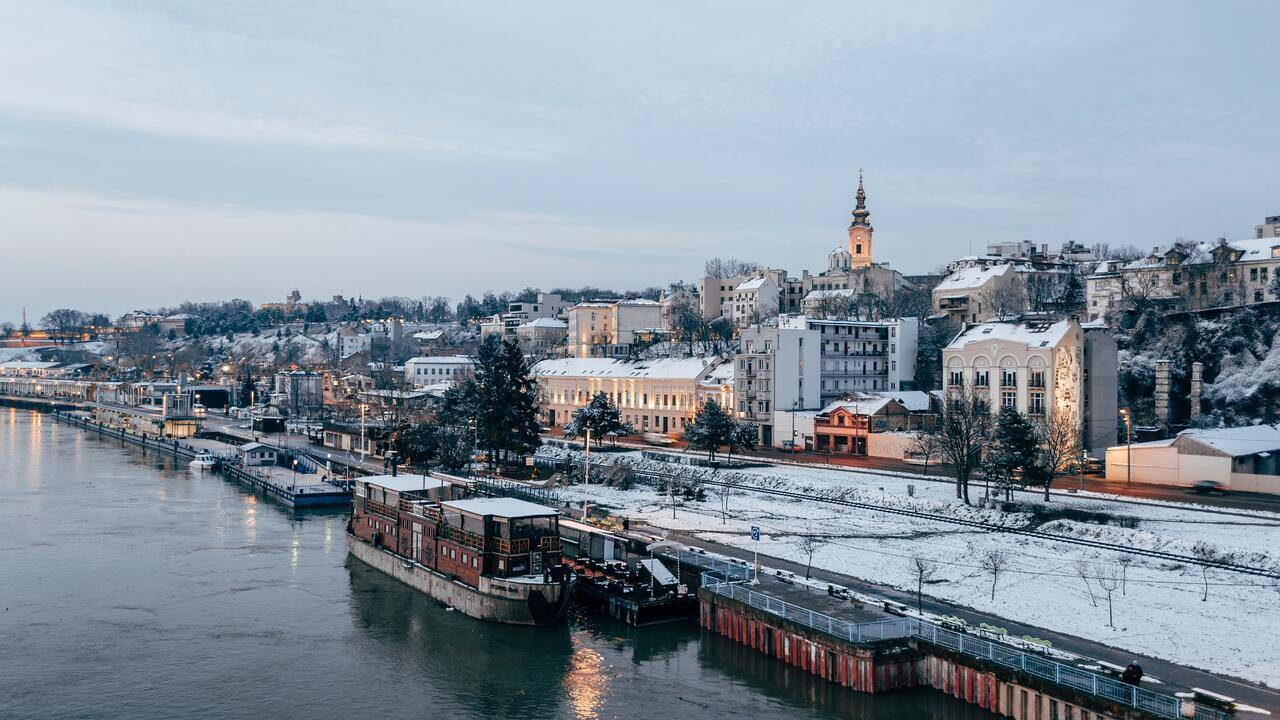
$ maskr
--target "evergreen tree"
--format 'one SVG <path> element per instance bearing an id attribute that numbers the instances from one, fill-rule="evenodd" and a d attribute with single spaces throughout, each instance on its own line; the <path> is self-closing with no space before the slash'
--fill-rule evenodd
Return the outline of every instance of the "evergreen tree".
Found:
<path id="1" fill-rule="evenodd" d="M 256 385 L 253 377 L 250 373 L 246 372 L 241 381 L 240 400 L 242 406 L 247 406 L 256 399 L 255 395 L 256 391 Z"/>
<path id="2" fill-rule="evenodd" d="M 589 430 L 591 436 L 597 440 L 607 435 L 616 438 L 630 435 L 635 432 L 633 426 L 622 421 L 619 411 L 606 393 L 598 392 L 587 405 L 574 411 L 572 419 L 564 428 L 565 435 L 571 437 L 586 436 Z"/>
<path id="3" fill-rule="evenodd" d="M 726 444 L 728 451 L 728 460 L 731 461 L 732 455 L 735 450 L 753 450 L 757 447 L 758 433 L 755 425 L 746 421 L 732 420 Z"/>
<path id="4" fill-rule="evenodd" d="M 988 485 L 988 495 L 991 483 L 1004 490 L 1007 499 L 1012 499 L 1012 489 L 1016 484 L 1040 479 L 1037 463 L 1039 456 L 1038 438 L 1035 426 L 1023 415 L 1013 407 L 1005 406 L 1000 410 L 983 465 L 982 474 Z"/>
<path id="5" fill-rule="evenodd" d="M 714 399 L 709 399 L 699 411 L 693 424 L 686 427 L 684 435 L 690 449 L 708 451 L 708 460 L 714 460 L 716 451 L 722 446 L 729 444 L 734 424 L 733 420 Z"/>
<path id="6" fill-rule="evenodd" d="M 476 435 L 479 445 L 488 451 L 490 465 L 495 467 L 499 450 L 523 456 L 535 451 L 540 442 L 538 421 L 537 388 L 528 363 L 517 344 L 512 340 L 502 341 L 494 334 L 481 341 L 474 376 L 467 382 L 473 402 Z"/>

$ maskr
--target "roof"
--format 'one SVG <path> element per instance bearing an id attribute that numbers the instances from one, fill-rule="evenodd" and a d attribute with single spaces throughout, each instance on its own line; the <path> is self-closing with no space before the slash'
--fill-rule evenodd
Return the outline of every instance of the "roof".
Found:
<path id="1" fill-rule="evenodd" d="M 440 502 L 442 506 L 459 511 L 476 515 L 489 515 L 508 518 L 515 518 L 539 516 L 551 516 L 558 515 L 558 511 L 550 507 L 512 498 L 478 498 L 466 500 Z"/>
<path id="2" fill-rule="evenodd" d="M 820 414 L 825 415 L 839 409 L 844 409 L 855 415 L 863 415 L 870 416 L 875 415 L 883 411 L 891 404 L 895 402 L 892 398 L 868 398 L 862 399 L 843 400 L 834 402 L 823 409 Z"/>
<path id="3" fill-rule="evenodd" d="M 1036 325 L 1025 323 L 1001 322 L 982 323 L 968 328 L 948 344 L 946 349 L 960 349 L 971 343 L 993 340 L 1015 343 L 1024 343 L 1028 348 L 1045 347 L 1055 347 L 1063 340 L 1075 324 L 1069 320 L 1062 320 L 1049 325 Z"/>
<path id="4" fill-rule="evenodd" d="M 533 366 L 532 372 L 535 376 L 544 377 L 560 376 L 571 377 L 654 378 L 685 379 L 694 380 L 700 377 L 708 367 L 717 362 L 716 358 L 670 358 L 654 360 L 628 361 L 603 358 L 561 358 L 542 361 Z"/>
<path id="5" fill-rule="evenodd" d="M 909 412 L 927 412 L 930 408 L 930 400 L 929 393 L 924 391 L 901 391 L 859 391 L 854 394 L 854 399 L 862 399 L 885 398 L 895 400 L 904 406 Z"/>
<path id="6" fill-rule="evenodd" d="M 380 475 L 357 478 L 359 482 L 369 483 L 398 492 L 405 492 L 417 490 L 442 488 L 449 484 L 446 480 L 430 476 L 406 474 L 393 475 Z"/>
<path id="7" fill-rule="evenodd" d="M 444 332 L 443 330 L 434 330 L 430 331 L 425 331 L 414 333 L 411 337 L 421 340 L 431 340 L 438 339 L 443 336 Z"/>
<path id="8" fill-rule="evenodd" d="M 1174 443 L 1185 438 L 1210 447 L 1232 457 L 1246 456 L 1264 452 L 1280 451 L 1280 426 L 1270 425 L 1256 425 L 1231 428 L 1194 429 L 1185 430 L 1179 433 Z"/>
<path id="9" fill-rule="evenodd" d="M 237 450 L 246 452 L 261 449 L 266 449 L 274 452 L 275 448 L 269 446 L 259 442 L 251 442 L 238 446 Z"/>
<path id="10" fill-rule="evenodd" d="M 763 276 L 744 281 L 736 286 L 733 290 L 747 290 L 758 289 L 764 286 L 765 282 L 769 280 L 768 276 Z"/>
<path id="11" fill-rule="evenodd" d="M 567 329 L 568 325 L 565 321 L 553 318 L 538 318 L 522 324 L 518 327 L 562 329 Z"/>
<path id="12" fill-rule="evenodd" d="M 460 363 L 467 364 L 475 364 L 475 360 L 472 356 L 464 355 L 453 355 L 451 356 L 420 356 L 409 359 L 405 364 L 407 365 L 411 363 L 416 365 L 429 364 L 456 364 Z"/>
<path id="13" fill-rule="evenodd" d="M 832 297 L 852 297 L 860 294 L 861 291 L 850 288 L 840 288 L 842 289 L 822 290 L 814 290 L 805 295 L 804 300 L 806 303 Z"/>
<path id="14" fill-rule="evenodd" d="M 22 361 L 11 361 L 0 363 L 0 369 L 32 370 L 47 369 L 58 366 L 59 362 Z"/>
<path id="15" fill-rule="evenodd" d="M 994 278 L 1006 275 L 1014 270 L 1014 266 L 1008 263 L 981 268 L 973 267 L 961 268 L 951 273 L 938 284 L 933 290 L 934 294 L 949 292 L 971 290 L 979 288 Z"/>

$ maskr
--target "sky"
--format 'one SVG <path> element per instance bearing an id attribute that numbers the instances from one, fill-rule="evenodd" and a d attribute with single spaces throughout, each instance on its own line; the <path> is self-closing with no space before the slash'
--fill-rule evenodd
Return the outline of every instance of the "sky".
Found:
<path id="1" fill-rule="evenodd" d="M 306 298 L 448 295 L 587 284 L 624 289 L 696 279 L 706 257 L 733 256 L 799 273 L 826 269 L 826 253 L 845 241 L 859 167 L 864 169 L 877 259 L 909 274 L 929 271 L 990 242 L 1026 239 L 1055 246 L 1067 240 L 1148 247 L 1184 239 L 1247 238 L 1265 215 L 1280 214 L 1280 95 L 1275 88 L 1279 2 L 852 2 L 458 3 L 408 2 L 41 2 L 0 2 L 0 268 L 0 320 L 35 319 L 57 306 L 110 313 L 234 297 L 272 302 L 297 287 Z"/>

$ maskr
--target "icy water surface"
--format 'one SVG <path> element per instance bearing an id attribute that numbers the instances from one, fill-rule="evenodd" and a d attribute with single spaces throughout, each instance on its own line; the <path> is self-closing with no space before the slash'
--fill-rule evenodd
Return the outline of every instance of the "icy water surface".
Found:
<path id="1" fill-rule="evenodd" d="M 638 631 L 606 620 L 577 616 L 558 630 L 489 625 L 463 617 L 346 557 L 343 512 L 293 512 L 247 492 L 218 475 L 193 473 L 180 464 L 25 411 L 0 407 L 0 718 L 270 718 L 582 718 L 988 718 L 992 716 L 933 691 L 910 691 L 871 697 L 852 693 L 759 656 L 689 623 Z"/>

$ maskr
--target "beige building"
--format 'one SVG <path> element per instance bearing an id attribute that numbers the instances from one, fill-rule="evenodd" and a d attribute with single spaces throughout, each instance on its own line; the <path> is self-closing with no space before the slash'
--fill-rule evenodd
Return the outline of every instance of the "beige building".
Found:
<path id="1" fill-rule="evenodd" d="M 516 328 L 516 337 L 525 353 L 537 359 L 544 359 L 563 356 L 566 348 L 568 327 L 567 322 L 557 318 L 545 317 L 525 322 Z"/>
<path id="2" fill-rule="evenodd" d="M 714 358 L 695 358 L 630 361 L 601 358 L 565 358 L 541 361 L 534 366 L 533 373 L 539 384 L 543 423 L 551 427 L 562 427 L 571 420 L 574 410 L 588 404 L 597 393 L 605 393 L 618 408 L 624 421 L 631 423 L 638 432 L 680 433 L 695 418 L 699 408 L 709 399 L 714 398 L 727 409 L 733 409 L 733 364 Z"/>
<path id="3" fill-rule="evenodd" d="M 519 336 L 518 328 L 532 321 L 545 318 L 562 319 L 567 306 L 559 293 L 537 293 L 534 301 L 518 301 L 509 303 L 508 310 L 485 319 L 481 324 L 481 337 L 493 334 L 501 335 L 505 339 L 515 339 Z"/>
<path id="4" fill-rule="evenodd" d="M 1052 413 L 1083 428 L 1084 367 L 1084 332 L 1073 319 L 1051 323 L 995 322 L 972 326 L 956 337 L 943 351 L 944 382 L 948 393 L 957 393 L 966 387 L 983 398 L 995 413 L 1002 407 L 1012 407 L 1034 420 Z"/>
<path id="5" fill-rule="evenodd" d="M 731 307 L 740 288 L 746 290 L 750 288 L 742 287 L 762 278 L 769 278 L 775 289 L 779 288 L 786 282 L 787 274 L 785 270 L 766 268 L 739 276 L 728 278 L 704 277 L 699 281 L 698 298 L 703 320 L 709 321 L 722 317 L 728 317 L 732 311 Z"/>
<path id="6" fill-rule="evenodd" d="M 602 357 L 627 357 L 638 333 L 662 328 L 661 305 L 656 301 L 638 298 L 622 300 L 611 299 L 580 302 L 567 310 L 567 334 L 569 353 L 576 358 Z"/>
<path id="7" fill-rule="evenodd" d="M 1280 238 L 1280 216 L 1269 216 L 1265 218 L 1264 223 L 1255 227 L 1255 238 Z"/>
<path id="8" fill-rule="evenodd" d="M 779 288 L 772 278 L 766 275 L 747 280 L 737 285 L 730 293 L 724 306 L 724 317 L 737 326 L 745 326 L 777 315 L 779 307 Z"/>
<path id="9" fill-rule="evenodd" d="M 1134 300 L 1173 310 L 1200 310 L 1213 308 L 1243 306 L 1275 301 L 1280 298 L 1268 289 L 1280 266 L 1280 237 L 1264 237 L 1230 241 L 1221 238 L 1213 243 L 1177 243 L 1163 250 L 1156 246 L 1148 256 L 1128 263 L 1109 261 L 1100 264 L 1086 282 L 1087 313 L 1090 320 L 1105 319 L 1111 312 L 1123 309 L 1125 301 Z"/>

